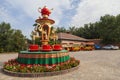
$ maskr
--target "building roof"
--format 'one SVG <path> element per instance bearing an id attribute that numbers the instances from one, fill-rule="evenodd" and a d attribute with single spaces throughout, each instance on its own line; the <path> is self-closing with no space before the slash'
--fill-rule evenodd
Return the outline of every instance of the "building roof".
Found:
<path id="1" fill-rule="evenodd" d="M 58 33 L 58 39 L 61 40 L 70 40 L 83 41 L 90 41 L 84 38 L 73 35 L 69 33 Z"/>

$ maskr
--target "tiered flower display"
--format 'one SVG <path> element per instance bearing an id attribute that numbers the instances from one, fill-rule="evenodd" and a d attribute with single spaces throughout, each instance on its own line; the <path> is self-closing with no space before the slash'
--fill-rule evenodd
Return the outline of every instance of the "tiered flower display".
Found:
<path id="1" fill-rule="evenodd" d="M 36 26 L 35 27 L 33 32 L 32 30 L 32 38 L 34 42 L 35 40 L 35 38 L 41 37 L 41 40 L 40 40 L 42 44 L 41 45 L 35 44 L 36 43 L 30 45 L 28 50 L 23 51 L 19 51 L 18 57 L 16 59 L 12 59 L 7 62 L 5 62 L 3 71 L 5 71 L 7 73 L 12 73 L 16 75 L 18 73 L 25 73 L 25 74 L 29 73 L 33 73 L 32 75 L 34 75 L 34 73 L 49 72 L 61 71 L 62 70 L 67 70 L 71 68 L 75 67 L 79 65 L 80 61 L 75 59 L 75 58 L 69 56 L 69 52 L 67 50 L 63 50 L 62 46 L 59 44 L 55 44 L 52 46 L 48 43 L 50 39 L 50 34 L 52 33 L 54 41 L 55 39 L 56 41 L 57 37 L 55 32 L 51 30 L 52 24 L 56 23 L 55 22 L 54 20 L 48 18 L 51 13 L 51 11 L 45 6 L 40 12 L 42 16 L 43 17 L 38 19 L 34 22 L 36 22 Z M 22 75 L 24 76 L 24 74 Z"/>

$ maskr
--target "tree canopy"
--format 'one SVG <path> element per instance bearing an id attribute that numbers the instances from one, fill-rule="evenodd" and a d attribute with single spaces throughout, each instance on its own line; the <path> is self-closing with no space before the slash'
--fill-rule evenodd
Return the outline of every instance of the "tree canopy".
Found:
<path id="1" fill-rule="evenodd" d="M 0 52 L 13 52 L 21 50 L 24 50 L 26 47 L 26 42 L 25 44 L 26 38 L 22 33 L 20 30 L 11 29 L 11 25 L 8 23 L 3 22 L 1 23 L 0 24 Z"/>
<path id="2" fill-rule="evenodd" d="M 100 21 L 98 21 L 94 23 L 85 24 L 85 25 L 80 27 L 76 26 L 70 27 L 67 29 L 66 29 L 63 27 L 60 28 L 60 27 L 57 28 L 57 32 L 66 32 L 68 31 L 72 34 L 88 39 L 102 39 L 102 43 L 107 44 L 111 44 L 120 43 L 120 14 L 116 16 L 110 15 L 106 14 L 108 15 L 102 16 L 101 15 Z"/>

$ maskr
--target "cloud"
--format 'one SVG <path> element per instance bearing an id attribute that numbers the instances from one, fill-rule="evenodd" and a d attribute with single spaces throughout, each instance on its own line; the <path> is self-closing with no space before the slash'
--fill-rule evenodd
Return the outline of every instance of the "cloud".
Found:
<path id="1" fill-rule="evenodd" d="M 23 33 L 28 37 L 29 37 L 30 33 L 33 29 L 33 26 L 31 26 L 35 23 L 34 21 L 40 16 L 40 12 L 39 14 L 37 9 L 40 7 L 44 7 L 45 5 L 49 8 L 52 9 L 50 8 L 54 8 L 54 11 L 53 9 L 51 16 L 50 14 L 50 18 L 55 20 L 55 25 L 57 25 L 61 24 L 60 22 L 62 21 L 59 21 L 64 19 L 62 19 L 64 14 L 63 11 L 69 9 L 70 9 L 71 4 L 70 1 L 71 0 L 51 0 L 53 1 L 47 0 L 5 0 L 1 3 L 3 4 L 3 3 L 7 4 L 3 6 L 2 4 L 2 7 L 5 7 L 8 12 L 2 11 L 4 12 L 1 16 L 7 20 L 4 21 L 9 22 L 11 23 L 9 24 L 12 24 L 14 28 L 22 30 Z M 3 18 L 2 20 L 4 20 Z M 7 6 L 8 5 L 10 6 Z"/>
<path id="2" fill-rule="evenodd" d="M 3 22 L 14 23 L 11 25 L 17 24 L 18 23 L 16 19 L 14 17 L 14 20 L 10 14 L 10 12 L 5 8 L 6 7 L 0 6 L 0 19 L 1 17 L 0 22 L 1 22 L 5 21 Z"/>
<path id="3" fill-rule="evenodd" d="M 29 34 L 31 29 L 29 29 L 27 28 L 31 26 L 27 24 L 26 25 L 24 21 L 25 15 L 19 14 L 15 14 L 17 13 L 12 5 L 8 4 L 10 3 L 3 2 L 2 6 L 1 4 L 0 7 L 0 22 L 4 22 L 2 21 L 9 23 L 10 23 L 10 24 L 13 30 L 14 29 L 18 29 L 22 30 L 23 34 L 24 34 L 29 37 L 28 35 L 31 35 Z M 11 12 L 12 9 L 13 12 Z M 9 8 L 9 6 L 10 6 L 10 7 Z M 24 26 L 24 24 L 25 24 L 25 25 Z M 25 28 L 25 26 L 26 26 L 26 27 Z"/>
<path id="4" fill-rule="evenodd" d="M 37 10 L 39 8 L 37 7 L 42 7 L 46 5 L 46 6 L 50 8 L 54 8 L 54 10 L 51 16 L 50 17 L 54 19 L 55 19 L 56 23 L 56 25 L 58 25 L 60 20 L 61 20 L 63 14 L 62 11 L 63 9 L 67 9 L 70 8 L 70 1 L 68 0 L 51 0 L 53 1 L 47 0 L 15 0 L 9 1 L 11 0 L 5 0 L 8 2 L 12 5 L 20 10 L 23 10 L 28 16 L 33 18 L 34 19 L 35 19 L 40 15 Z"/>
<path id="5" fill-rule="evenodd" d="M 79 5 L 77 9 L 76 10 L 77 12 L 72 18 L 71 24 L 74 25 L 79 26 L 77 27 L 82 26 L 83 26 L 83 25 L 88 23 L 93 22 L 99 21 L 100 17 L 106 15 L 104 14 L 116 15 L 120 13 L 120 9 L 119 11 L 120 7 L 120 4 L 119 6 L 120 0 L 82 0 Z"/>
<path id="6" fill-rule="evenodd" d="M 32 26 L 35 22 L 35 21 L 40 15 L 40 14 L 37 9 L 46 5 L 49 9 L 54 8 L 51 15 L 50 16 L 51 19 L 55 20 L 55 24 L 53 25 L 62 26 L 66 26 L 70 25 L 81 26 L 90 22 L 94 22 L 99 21 L 100 17 L 100 16 L 104 16 L 106 14 L 116 15 L 120 13 L 120 4 L 119 6 L 120 0 L 51 0 L 53 1 L 47 0 L 2 0 L 2 2 L 0 2 L 3 5 L 0 5 L 0 23 L 2 20 L 8 22 L 13 25 L 11 26 L 14 28 L 22 30 L 22 31 L 28 38 L 33 28 L 33 26 Z"/>

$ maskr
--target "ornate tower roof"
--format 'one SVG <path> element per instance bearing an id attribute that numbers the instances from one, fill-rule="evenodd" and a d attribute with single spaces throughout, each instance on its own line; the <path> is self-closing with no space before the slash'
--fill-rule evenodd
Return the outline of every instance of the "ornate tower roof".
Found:
<path id="1" fill-rule="evenodd" d="M 42 16 L 43 17 L 47 18 L 51 13 L 51 10 L 53 9 L 48 9 L 45 5 L 42 9 L 40 8 L 37 10 L 40 12 Z"/>
<path id="2" fill-rule="evenodd" d="M 41 10 L 41 15 L 48 15 L 48 17 L 51 13 L 51 9 L 50 11 L 45 5 Z"/>
<path id="3" fill-rule="evenodd" d="M 48 18 L 51 13 L 51 10 L 53 9 L 48 9 L 45 5 L 42 9 L 40 8 L 37 10 L 41 13 L 42 17 L 42 18 L 37 19 L 35 22 L 42 24 L 48 23 L 53 24 L 55 23 L 55 21 L 51 19 Z"/>

